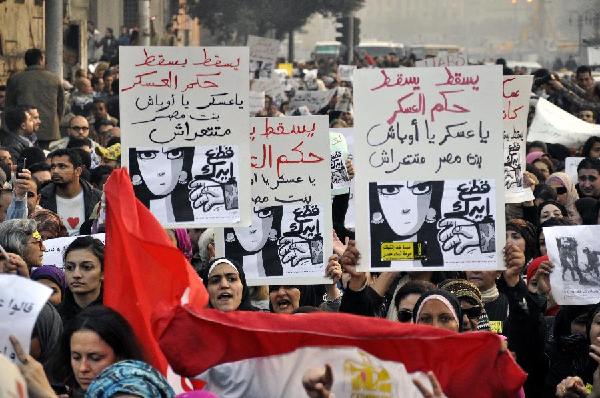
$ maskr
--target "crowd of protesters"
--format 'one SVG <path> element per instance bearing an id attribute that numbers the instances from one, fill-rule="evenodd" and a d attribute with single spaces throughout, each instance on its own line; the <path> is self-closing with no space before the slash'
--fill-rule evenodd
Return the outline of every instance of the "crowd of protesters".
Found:
<path id="1" fill-rule="evenodd" d="M 115 62 L 116 46 L 132 43 L 124 30 L 118 39 L 109 31 L 92 45 L 103 48 L 104 60 L 96 64 L 93 73 L 80 69 L 72 82 L 62 81 L 44 69 L 43 52 L 32 48 L 25 55 L 27 70 L 12 76 L 7 85 L 0 139 L 0 244 L 7 254 L 0 257 L 0 273 L 13 273 L 45 284 L 54 291 L 37 319 L 31 338 L 31 352 L 23 352 L 19 341 L 12 339 L 31 397 L 79 396 L 100 397 L 116 396 L 169 397 L 175 394 L 163 377 L 144 362 L 144 354 L 125 318 L 103 305 L 104 243 L 88 235 L 104 231 L 101 219 L 103 186 L 112 170 L 120 166 L 119 87 L 119 66 Z M 506 245 L 503 251 L 505 271 L 434 272 L 430 271 L 369 273 L 355 271 L 361 254 L 356 248 L 353 231 L 346 228 L 344 221 L 350 198 L 348 193 L 333 198 L 334 249 L 325 274 L 333 279 L 331 285 L 292 285 L 248 287 L 241 265 L 228 258 L 215 258 L 214 229 L 167 230 L 174 244 L 184 253 L 203 280 L 209 295 L 209 306 L 221 311 L 268 311 L 287 314 L 318 311 L 345 312 L 363 316 L 386 318 L 394 322 L 424 324 L 461 333 L 487 331 L 503 335 L 518 364 L 529 374 L 523 390 L 526 397 L 600 397 L 600 306 L 559 306 L 554 303 L 549 275 L 555 267 L 547 257 L 542 227 L 598 224 L 600 219 L 600 137 L 591 137 L 578 148 L 543 142 L 528 142 L 525 182 L 534 191 L 535 201 L 506 205 Z M 600 89 L 587 66 L 580 66 L 570 78 L 544 70 L 535 71 L 534 92 L 582 119 L 595 124 L 600 106 Z M 295 65 L 294 76 L 281 79 L 287 98 L 265 97 L 265 107 L 256 116 L 279 116 L 309 113 L 307 109 L 290 109 L 289 97 L 299 90 L 351 89 L 351 83 L 338 81 L 336 61 Z M 68 236 L 77 237 L 64 252 L 64 270 L 43 263 L 45 240 Z M 352 108 L 336 106 L 341 99 L 337 94 L 317 113 L 328 115 L 331 127 L 353 127 Z M 401 60 L 391 54 L 381 59 L 362 59 L 360 67 L 414 66 L 414 57 Z M 579 165 L 577 182 L 564 172 L 566 156 L 586 157 Z M 419 385 L 425 396 L 444 396 L 437 388 L 433 393 Z M 579 271 L 580 282 L 594 277 Z M 329 396 L 323 391 L 311 396 Z"/>

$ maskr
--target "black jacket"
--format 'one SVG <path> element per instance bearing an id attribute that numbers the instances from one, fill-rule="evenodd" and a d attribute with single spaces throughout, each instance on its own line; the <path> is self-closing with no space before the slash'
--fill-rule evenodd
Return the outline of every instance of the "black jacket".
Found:
<path id="1" fill-rule="evenodd" d="M 85 220 L 89 219 L 95 206 L 101 199 L 102 192 L 93 187 L 90 183 L 80 178 L 80 182 L 83 191 L 85 215 Z M 50 183 L 41 190 L 40 206 L 50 211 L 57 212 L 56 191 L 56 186 L 54 183 Z"/>
<path id="2" fill-rule="evenodd" d="M 15 133 L 2 129 L 0 132 L 0 146 L 6 147 L 9 151 L 15 163 L 21 156 L 21 154 L 25 148 L 31 147 L 31 143 L 25 138 Z"/>

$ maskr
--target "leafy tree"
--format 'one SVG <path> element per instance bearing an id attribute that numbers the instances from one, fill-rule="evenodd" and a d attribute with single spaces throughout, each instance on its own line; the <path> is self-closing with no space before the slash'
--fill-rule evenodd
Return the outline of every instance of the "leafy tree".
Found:
<path id="1" fill-rule="evenodd" d="M 338 13 L 345 14 L 359 9 L 363 6 L 364 0 L 196 0 L 190 3 L 190 14 L 199 18 L 204 27 L 208 29 L 217 39 L 221 44 L 245 44 L 248 35 L 268 36 L 272 35 L 281 40 L 286 33 L 302 28 L 313 14 L 318 13 L 327 16 Z"/>

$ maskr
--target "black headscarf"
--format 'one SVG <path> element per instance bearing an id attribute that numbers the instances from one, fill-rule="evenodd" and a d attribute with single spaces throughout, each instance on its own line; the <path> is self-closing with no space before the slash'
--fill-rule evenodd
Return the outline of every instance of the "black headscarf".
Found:
<path id="1" fill-rule="evenodd" d="M 236 269 L 238 271 L 239 277 L 243 287 L 241 302 L 237 310 L 250 311 L 255 311 L 258 309 L 256 307 L 252 306 L 250 298 L 249 289 L 246 281 L 244 272 L 242 267 L 235 261 L 233 261 L 224 257 L 216 258 L 209 262 L 208 266 L 203 268 L 200 272 L 201 277 L 205 286 L 208 287 L 208 279 L 211 268 L 215 265 L 222 262 L 233 265 Z M 212 307 L 212 306 L 209 299 L 209 306 Z"/>
<path id="2" fill-rule="evenodd" d="M 433 289 L 421 295 L 421 296 L 416 303 L 413 310 L 413 322 L 417 324 L 417 317 L 423 304 L 427 297 L 434 296 L 440 296 L 444 298 L 452 307 L 453 311 L 456 315 L 459 329 L 459 333 L 463 331 L 462 325 L 463 321 L 462 313 L 460 304 L 456 298 L 449 292 L 445 290 L 439 289 Z"/>

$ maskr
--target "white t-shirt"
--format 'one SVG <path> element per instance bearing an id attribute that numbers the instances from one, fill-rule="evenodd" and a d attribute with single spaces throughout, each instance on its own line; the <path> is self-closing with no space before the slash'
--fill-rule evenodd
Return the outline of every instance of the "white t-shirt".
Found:
<path id="1" fill-rule="evenodd" d="M 69 236 L 78 236 L 81 225 L 85 220 L 85 206 L 84 204 L 83 189 L 78 195 L 73 198 L 63 198 L 56 194 L 57 212 L 68 232 Z"/>

